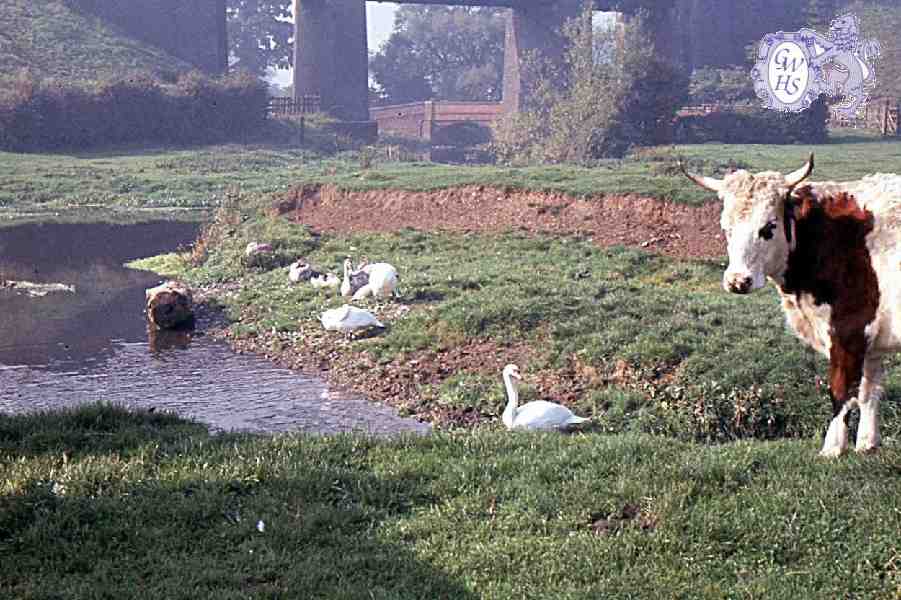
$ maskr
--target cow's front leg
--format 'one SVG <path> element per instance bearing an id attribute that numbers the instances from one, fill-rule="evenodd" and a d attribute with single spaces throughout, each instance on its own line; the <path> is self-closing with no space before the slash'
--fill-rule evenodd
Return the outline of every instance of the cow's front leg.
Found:
<path id="1" fill-rule="evenodd" d="M 881 442 L 879 430 L 879 404 L 883 391 L 881 384 L 884 372 L 881 358 L 867 358 L 864 363 L 863 372 L 857 403 L 860 409 L 860 419 L 857 436 L 856 447 L 856 452 L 869 452 L 878 448 Z"/>
<path id="2" fill-rule="evenodd" d="M 856 403 L 855 399 L 850 397 L 850 391 L 861 379 L 863 367 L 863 350 L 866 344 L 857 351 L 853 351 L 849 346 L 854 347 L 859 345 L 843 343 L 837 339 L 833 339 L 830 350 L 830 366 L 829 370 L 830 390 L 832 398 L 833 416 L 828 426 L 823 446 L 819 455 L 826 457 L 837 457 L 841 455 L 847 450 L 848 442 L 848 432 L 847 421 L 849 413 Z"/>

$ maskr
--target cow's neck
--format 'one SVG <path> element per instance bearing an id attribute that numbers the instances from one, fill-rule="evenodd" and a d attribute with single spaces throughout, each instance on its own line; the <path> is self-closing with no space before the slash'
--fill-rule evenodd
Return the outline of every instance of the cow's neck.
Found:
<path id="1" fill-rule="evenodd" d="M 873 228 L 873 215 L 858 205 L 854 197 L 845 193 L 821 199 L 815 197 L 808 186 L 798 191 L 799 200 L 794 214 L 796 239 L 794 248 L 789 255 L 787 269 L 779 285 L 783 292 L 799 295 L 810 294 L 816 304 L 827 304 L 832 306 L 832 323 L 841 325 L 840 329 L 861 329 L 875 318 L 879 300 L 878 283 L 866 243 L 866 238 Z"/>

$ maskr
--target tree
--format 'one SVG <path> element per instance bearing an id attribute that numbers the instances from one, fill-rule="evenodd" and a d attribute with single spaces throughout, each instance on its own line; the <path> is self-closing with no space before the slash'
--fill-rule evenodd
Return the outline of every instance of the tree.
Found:
<path id="1" fill-rule="evenodd" d="M 875 88 L 870 95 L 874 97 L 885 96 L 901 99 L 901 40 L 898 36 L 898 31 L 901 31 L 901 7 L 889 2 L 873 3 L 854 2 L 848 9 L 860 17 L 860 35 L 863 40 L 874 38 L 880 43 L 880 55 L 877 63 Z"/>
<path id="2" fill-rule="evenodd" d="M 228 0 L 227 10 L 230 68 L 246 70 L 262 78 L 270 68 L 287 69 L 293 64 L 293 43 L 291 42 L 294 32 L 291 9 L 291 0 Z"/>
<path id="3" fill-rule="evenodd" d="M 432 99 L 486 101 L 497 101 L 501 99 L 505 24 L 502 12 L 495 9 L 467 7 L 446 7 L 405 5 L 398 10 L 392 35 L 370 59 L 370 70 L 380 98 L 384 103 L 398 103 Z"/>
<path id="4" fill-rule="evenodd" d="M 667 60 L 656 55 L 640 16 L 633 18 L 622 33 L 621 42 L 612 45 L 613 57 L 609 58 L 610 51 L 598 52 L 597 36 L 614 34 L 610 29 L 594 30 L 592 23 L 592 4 L 587 1 L 583 13 L 565 25 L 564 32 L 568 45 L 562 66 L 540 57 L 526 62 L 530 80 L 535 82 L 525 110 L 502 121 L 496 131 L 496 147 L 500 160 L 535 162 L 582 162 L 597 158 L 623 156 L 631 146 L 655 144 L 661 132 L 661 125 L 670 122 L 687 97 L 688 76 Z"/>

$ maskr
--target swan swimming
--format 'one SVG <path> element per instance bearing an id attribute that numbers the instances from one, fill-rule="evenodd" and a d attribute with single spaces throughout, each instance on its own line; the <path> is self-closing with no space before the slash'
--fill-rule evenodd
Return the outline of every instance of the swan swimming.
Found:
<path id="1" fill-rule="evenodd" d="M 508 399 L 502 418 L 504 425 L 510 430 L 519 428 L 532 430 L 565 429 L 589 420 L 575 415 L 567 408 L 559 404 L 542 400 L 529 402 L 519 408 L 518 404 L 519 394 L 514 380 L 522 380 L 517 364 L 507 364 L 502 371 Z"/>

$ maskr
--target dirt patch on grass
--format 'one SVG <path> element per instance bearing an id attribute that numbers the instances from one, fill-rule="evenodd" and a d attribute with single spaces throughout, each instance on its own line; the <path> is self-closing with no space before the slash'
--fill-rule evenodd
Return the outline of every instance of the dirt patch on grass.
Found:
<path id="1" fill-rule="evenodd" d="M 716 203 L 695 207 L 638 196 L 602 196 L 587 198 L 575 198 L 567 194 L 471 186 L 423 192 L 380 190 L 361 192 L 344 192 L 332 186 L 302 186 L 289 191 L 274 204 L 273 212 L 323 232 L 395 231 L 405 227 L 426 231 L 488 232 L 519 230 L 537 234 L 583 235 L 602 247 L 621 245 L 636 247 L 678 258 L 717 258 L 725 255 L 725 242 L 718 223 L 722 205 Z"/>

